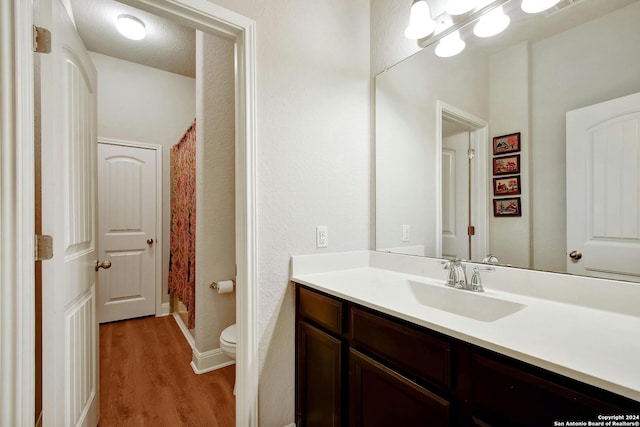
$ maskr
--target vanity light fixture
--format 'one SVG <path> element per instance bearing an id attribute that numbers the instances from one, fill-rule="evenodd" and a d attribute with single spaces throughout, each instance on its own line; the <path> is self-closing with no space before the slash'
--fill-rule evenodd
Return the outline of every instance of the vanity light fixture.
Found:
<path id="1" fill-rule="evenodd" d="M 439 42 L 435 49 L 435 54 L 440 57 L 451 57 L 456 55 L 465 49 L 466 43 L 461 39 L 459 31 L 454 31 L 439 41 Z"/>
<path id="2" fill-rule="evenodd" d="M 560 0 L 523 0 L 521 4 L 521 9 L 525 12 L 530 14 L 537 13 L 544 11 L 558 4 Z"/>
<path id="3" fill-rule="evenodd" d="M 121 34 L 126 37 L 133 40 L 141 40 L 146 36 L 146 32 L 144 23 L 139 19 L 131 15 L 126 14 L 122 14 L 117 17 L 116 27 Z"/>
<path id="4" fill-rule="evenodd" d="M 419 39 L 424 38 L 433 33 L 437 25 L 436 21 L 432 19 L 430 9 L 426 0 L 414 0 L 411 8 L 409 24 L 404 33 L 406 38 L 411 39 Z"/>
<path id="5" fill-rule="evenodd" d="M 472 10 L 476 7 L 476 0 L 448 0 L 445 8 L 445 12 L 450 15 L 455 16 L 464 14 Z"/>
<path id="6" fill-rule="evenodd" d="M 482 38 L 490 37 L 500 33 L 507 28 L 510 22 L 510 18 L 504 13 L 503 6 L 498 6 L 480 18 L 480 19 L 475 25 L 473 31 L 475 35 Z"/>

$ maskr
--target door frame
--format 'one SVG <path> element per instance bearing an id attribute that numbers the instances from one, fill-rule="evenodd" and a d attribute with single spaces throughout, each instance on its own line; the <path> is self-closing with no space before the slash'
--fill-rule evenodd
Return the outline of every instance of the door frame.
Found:
<path id="1" fill-rule="evenodd" d="M 3 379 L 0 389 L 0 425 L 35 425 L 35 362 L 34 358 L 35 326 L 34 221 L 34 132 L 33 5 L 31 1 L 10 0 L 0 2 L 0 125 L 1 168 L 0 173 L 0 374 Z M 236 228 L 237 292 L 236 299 L 238 334 L 236 381 L 236 426 L 258 426 L 258 389 L 257 252 L 257 176 L 256 21 L 205 0 L 125 0 L 131 5 L 210 33 L 222 36 L 234 41 L 236 57 Z"/>
<path id="2" fill-rule="evenodd" d="M 475 235 L 471 242 L 471 255 L 477 257 L 487 255 L 489 248 L 489 203 L 490 193 L 488 183 L 488 156 L 489 150 L 488 129 L 489 123 L 463 110 L 441 101 L 436 100 L 436 155 L 438 160 L 436 164 L 436 200 L 438 200 L 438 210 L 436 214 L 436 258 L 442 258 L 442 125 L 442 119 L 446 118 L 464 125 L 470 128 L 470 145 L 475 151 L 477 162 L 473 162 L 470 171 L 472 182 L 470 187 L 471 195 L 471 216 L 470 221 L 476 226 Z"/>
<path id="3" fill-rule="evenodd" d="M 154 150 L 156 155 L 155 173 L 156 183 L 156 204 L 155 208 L 156 222 L 155 237 L 156 243 L 156 247 L 161 249 L 155 251 L 155 316 L 169 315 L 169 303 L 166 303 L 166 310 L 163 310 L 162 297 L 162 269 L 163 265 L 162 261 L 165 254 L 163 226 L 164 217 L 163 212 L 164 208 L 163 201 L 163 180 L 164 176 L 163 171 L 163 145 L 116 139 L 102 137 L 98 136 L 97 140 L 98 144 L 106 144 L 132 148 L 137 148 Z M 100 212 L 98 209 L 98 218 L 100 218 Z"/>

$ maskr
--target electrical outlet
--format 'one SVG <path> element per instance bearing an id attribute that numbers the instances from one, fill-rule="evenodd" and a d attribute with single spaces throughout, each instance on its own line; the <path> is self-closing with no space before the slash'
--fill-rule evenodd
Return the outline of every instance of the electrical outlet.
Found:
<path id="1" fill-rule="evenodd" d="M 327 248 L 328 246 L 328 227 L 326 226 L 317 226 L 316 229 L 316 247 L 319 248 Z"/>
<path id="2" fill-rule="evenodd" d="M 402 227 L 402 241 L 405 242 L 409 242 L 410 240 L 410 225 L 406 224 L 403 224 Z"/>

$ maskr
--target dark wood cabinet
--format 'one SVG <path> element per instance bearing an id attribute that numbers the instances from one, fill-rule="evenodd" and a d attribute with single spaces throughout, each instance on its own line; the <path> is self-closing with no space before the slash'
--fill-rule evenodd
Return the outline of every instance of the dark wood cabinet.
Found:
<path id="1" fill-rule="evenodd" d="M 450 425 L 450 403 L 427 389 L 411 381 L 384 365 L 372 359 L 353 349 L 349 349 L 349 425 L 355 427 L 423 426 L 428 427 L 442 427 Z"/>
<path id="2" fill-rule="evenodd" d="M 297 425 L 311 427 L 338 427 L 342 425 L 343 405 L 342 341 L 302 321 L 297 325 L 297 393 Z"/>
<path id="3" fill-rule="evenodd" d="M 394 426 L 469 426 L 482 427 L 553 426 L 555 421 L 597 421 L 597 416 L 603 414 L 640 414 L 640 403 L 419 326 L 303 286 L 296 285 L 297 340 L 296 345 L 296 406 L 298 427 L 323 426 L 379 427 Z"/>
<path id="4" fill-rule="evenodd" d="M 545 377 L 553 374 L 534 374 L 531 369 L 524 370 L 512 365 L 515 362 L 496 360 L 496 356 L 475 351 L 472 356 L 471 389 L 474 415 L 494 425 L 525 426 L 535 427 L 540 426 L 552 426 L 556 422 L 562 422 L 567 420 L 582 421 L 598 421 L 598 415 L 607 414 L 620 414 L 628 412 L 623 406 L 616 406 L 613 395 L 606 401 L 597 397 L 598 390 L 593 390 L 590 395 L 586 385 L 576 384 L 573 388 L 561 378 L 554 380 Z"/>

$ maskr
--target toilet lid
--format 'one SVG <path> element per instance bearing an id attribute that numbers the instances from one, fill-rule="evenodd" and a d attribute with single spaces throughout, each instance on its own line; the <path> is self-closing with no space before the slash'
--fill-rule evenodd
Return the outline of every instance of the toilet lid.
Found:
<path id="1" fill-rule="evenodd" d="M 231 344 L 236 344 L 236 325 L 234 324 L 224 329 L 221 334 L 221 339 Z"/>

